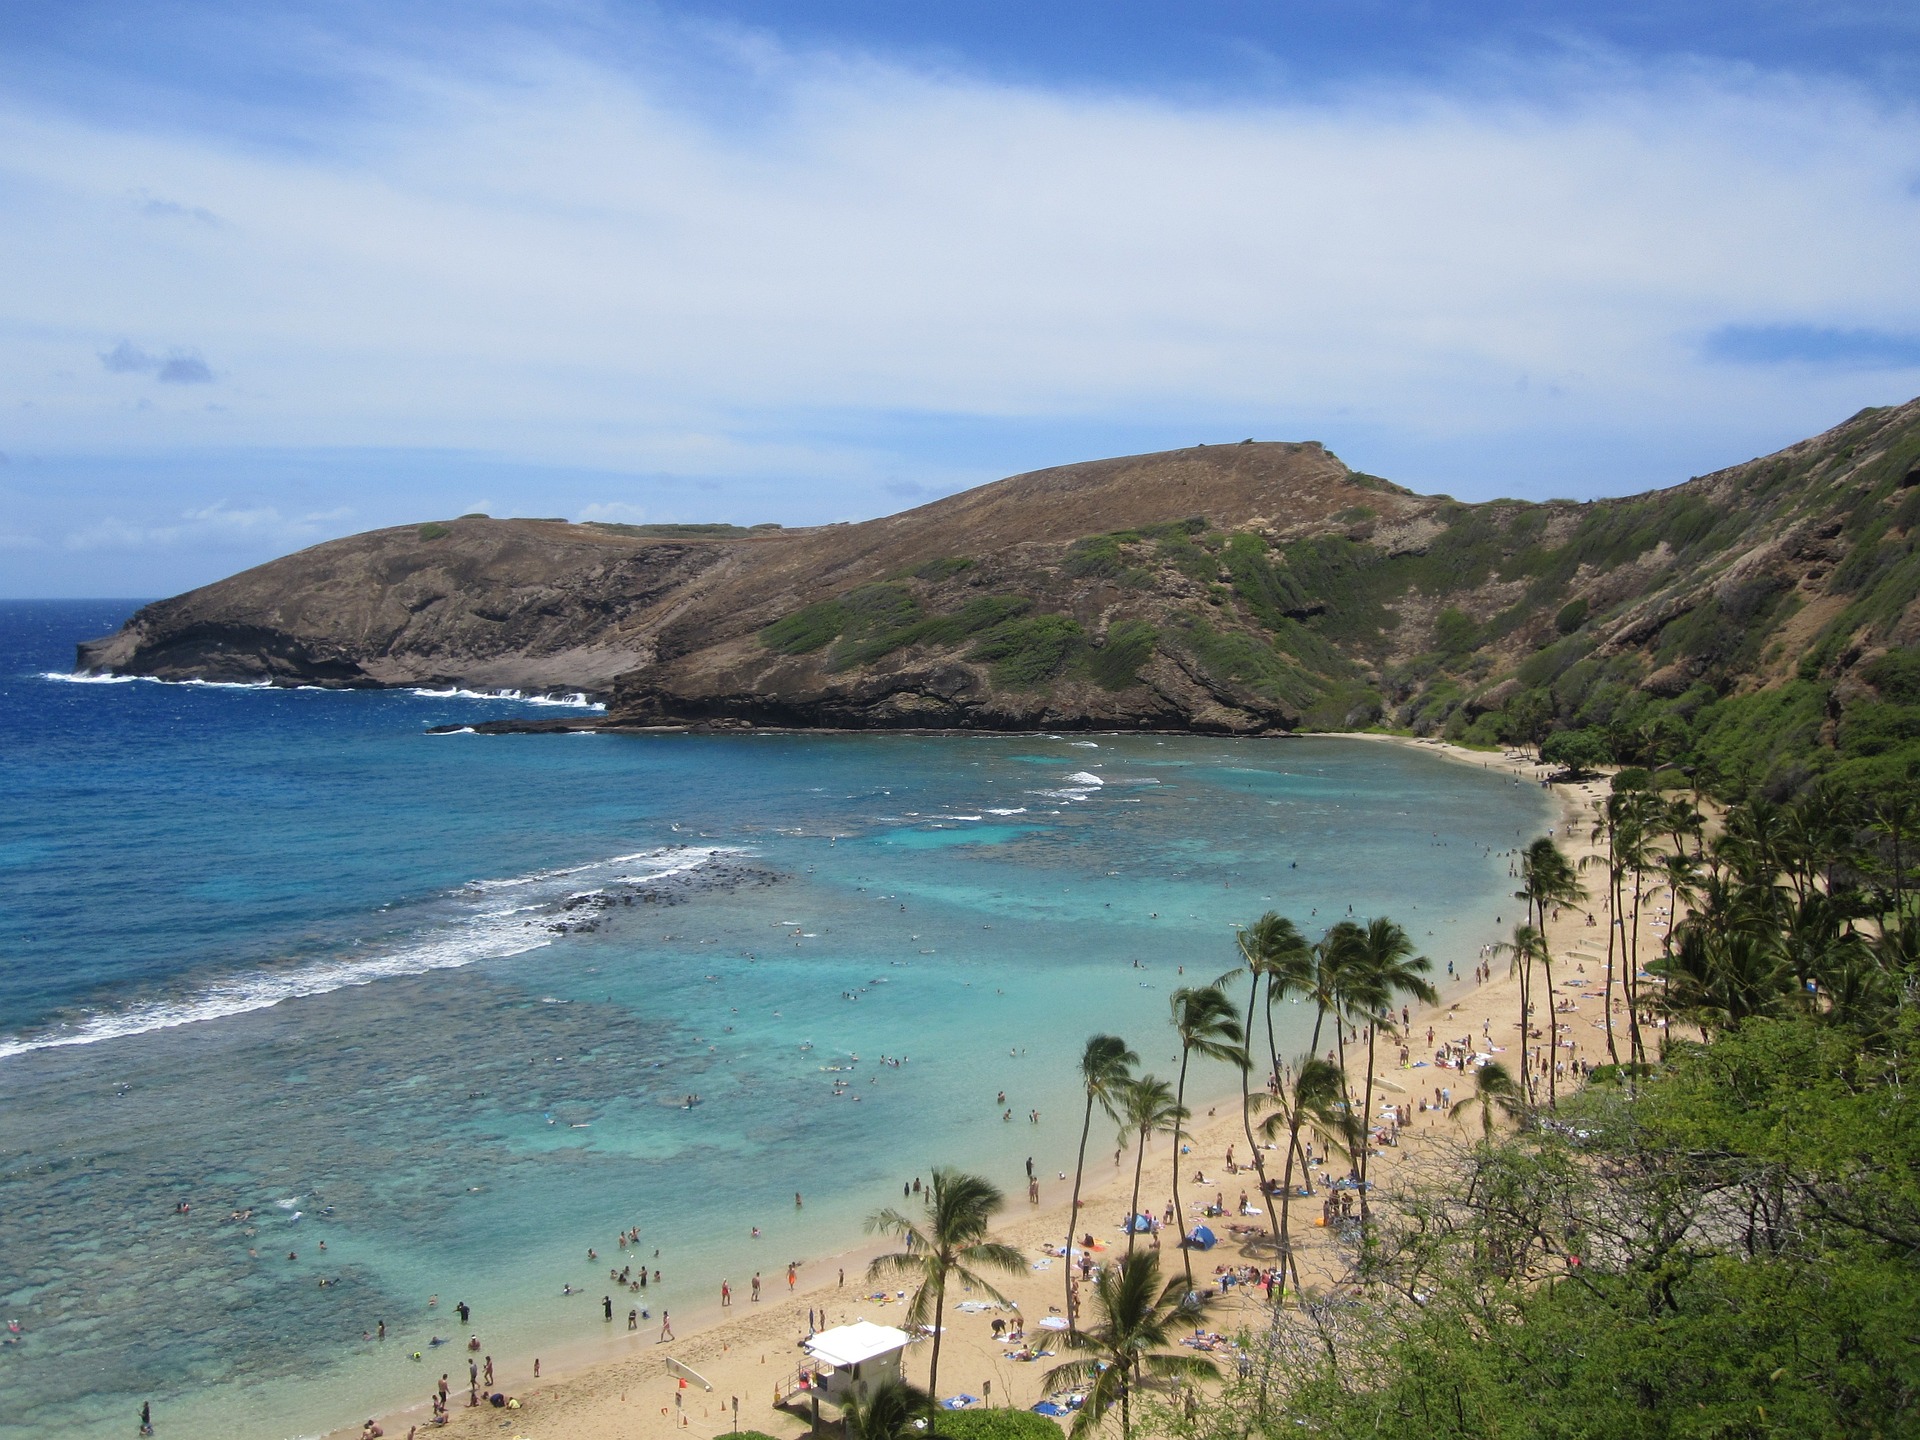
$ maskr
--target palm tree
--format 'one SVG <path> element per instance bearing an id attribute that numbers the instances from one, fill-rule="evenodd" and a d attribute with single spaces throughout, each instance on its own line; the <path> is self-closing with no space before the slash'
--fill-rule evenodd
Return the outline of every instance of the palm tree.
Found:
<path id="1" fill-rule="evenodd" d="M 1339 1130 L 1339 1116 L 1344 1094 L 1344 1080 L 1336 1065 L 1309 1054 L 1301 1059 L 1290 1087 L 1284 1087 L 1280 1096 L 1268 1102 L 1280 1108 L 1264 1124 L 1261 1131 L 1270 1141 L 1283 1129 L 1295 1142 L 1303 1126 L 1310 1123 L 1323 1137 Z M 1293 1178 L 1294 1148 L 1290 1145 L 1285 1159 L 1281 1193 L 1279 1197 L 1277 1243 L 1280 1254 L 1282 1280 L 1274 1304 L 1284 1303 L 1286 1268 L 1293 1266 L 1297 1283 L 1298 1273 L 1290 1249 L 1290 1208 L 1294 1193 Z M 1256 1097 L 1256 1104 L 1268 1098 Z"/>
<path id="2" fill-rule="evenodd" d="M 1589 839 L 1606 841 L 1606 857 L 1588 856 L 1584 864 L 1604 863 L 1607 876 L 1607 964 L 1603 1000 L 1603 1015 L 1609 1060 L 1617 1065 L 1619 1060 L 1613 1019 L 1612 998 L 1615 973 L 1615 934 L 1621 929 L 1622 917 L 1621 888 L 1626 866 L 1618 845 L 1630 821 L 1627 805 L 1628 792 L 1612 792 L 1602 801 L 1594 803 L 1595 820 Z M 1525 1029 L 1523 1023 L 1523 1054 L 1525 1046 Z"/>
<path id="3" fill-rule="evenodd" d="M 1527 1107 L 1523 1094 L 1506 1067 L 1499 1063 L 1489 1061 L 1476 1072 L 1474 1093 L 1454 1103 L 1450 1112 L 1456 1115 L 1471 1106 L 1479 1106 L 1482 1122 L 1483 1144 L 1491 1144 L 1495 1111 L 1516 1119 L 1524 1113 Z"/>
<path id="4" fill-rule="evenodd" d="M 1095 1033 L 1085 1044 L 1079 1067 L 1086 1098 L 1083 1126 L 1077 1157 L 1066 1253 L 1065 1279 L 1067 1290 L 1066 1316 L 1071 1330 L 1075 1319 L 1073 1250 L 1078 1223 L 1085 1154 L 1093 1112 L 1096 1104 L 1114 1121 L 1120 1121 L 1120 1094 L 1130 1078 L 1131 1067 L 1139 1062 L 1139 1057 L 1120 1037 Z"/>
<path id="5" fill-rule="evenodd" d="M 1223 985 L 1244 971 L 1251 975 L 1246 1029 L 1249 1054 L 1253 1039 L 1253 1020 L 1263 979 L 1267 987 L 1266 1042 L 1272 1084 L 1280 1084 L 1280 1065 L 1273 1031 L 1273 1008 L 1281 999 L 1310 990 L 1312 978 L 1312 949 L 1291 921 L 1269 911 L 1235 937 L 1242 964 L 1213 983 Z M 1250 1154 L 1258 1174 L 1262 1195 L 1268 1195 L 1269 1183 L 1263 1151 L 1253 1132 L 1254 1099 L 1250 1087 L 1251 1064 L 1242 1067 L 1243 1091 L 1242 1119 Z M 1269 1209 L 1276 1247 L 1284 1247 L 1279 1221 Z M 1286 1164 L 1291 1175 L 1291 1153 Z"/>
<path id="6" fill-rule="evenodd" d="M 1547 1072 L 1550 1106 L 1557 1106 L 1558 1040 L 1559 1023 L 1553 1005 L 1553 977 L 1547 925 L 1552 908 L 1573 905 L 1586 897 L 1585 887 L 1580 883 L 1574 866 L 1550 837 L 1539 837 L 1530 845 L 1521 862 L 1522 889 L 1517 893 L 1529 905 L 1539 937 L 1538 950 L 1546 978 L 1549 1055 Z M 1523 1015 L 1522 1049 L 1525 1053 L 1527 1031 Z"/>
<path id="7" fill-rule="evenodd" d="M 1182 1044 L 1181 1063 L 1175 1098 L 1176 1107 L 1185 1115 L 1184 1088 L 1192 1055 L 1240 1065 L 1244 1074 L 1249 1067 L 1238 1014 L 1232 1002 L 1216 984 L 1204 987 L 1181 987 L 1170 996 L 1170 1019 Z M 1174 1130 L 1172 1155 L 1174 1208 L 1181 1235 L 1181 1253 L 1188 1286 L 1192 1284 L 1190 1255 L 1184 1243 L 1185 1222 L 1180 1193 L 1181 1129 L 1177 1124 Z"/>
<path id="8" fill-rule="evenodd" d="M 1130 1136 L 1137 1135 L 1138 1148 L 1130 1211 L 1127 1222 L 1129 1255 L 1135 1244 L 1135 1220 L 1139 1213 L 1138 1203 L 1146 1147 L 1152 1135 L 1175 1129 L 1189 1117 L 1185 1109 L 1178 1104 L 1172 1087 L 1155 1076 L 1148 1074 L 1129 1080 L 1121 1090 L 1122 1127 L 1119 1138 L 1123 1145 Z"/>
<path id="9" fill-rule="evenodd" d="M 1533 1096 L 1527 1059 L 1530 980 L 1533 964 L 1540 959 L 1545 944 L 1540 931 L 1530 923 L 1514 926 L 1511 942 L 1496 943 L 1492 948 L 1494 953 L 1510 956 L 1510 973 L 1520 976 L 1521 1014 L 1522 1018 L 1520 1049 L 1521 1060 L 1520 1085 L 1523 1097 L 1530 1102 Z"/>
<path id="10" fill-rule="evenodd" d="M 1361 1212 L 1363 1224 L 1368 1215 L 1367 1178 L 1372 1145 L 1368 1142 L 1373 1121 L 1372 1103 L 1377 1036 L 1383 1009 L 1390 1025 L 1392 1008 L 1398 995 L 1409 995 L 1428 1005 L 1437 1003 L 1438 993 L 1425 977 L 1432 964 L 1426 957 L 1415 954 L 1413 942 L 1402 927 L 1383 916 L 1370 921 L 1355 942 L 1351 960 L 1359 981 L 1353 988 L 1372 1002 L 1367 1009 L 1367 1069 L 1362 1110 L 1362 1143 L 1359 1163 Z"/>
<path id="11" fill-rule="evenodd" d="M 890 1207 L 868 1216 L 865 1229 L 903 1241 L 903 1251 L 877 1256 L 867 1268 L 871 1280 L 912 1279 L 918 1287 L 904 1317 L 907 1327 L 933 1326 L 928 1391 L 936 1393 L 945 1291 L 951 1276 L 1005 1304 L 1007 1299 L 978 1272 L 982 1266 L 1013 1274 L 1025 1273 L 1025 1263 L 1018 1249 L 988 1239 L 989 1220 L 1005 1205 L 1005 1195 L 987 1179 L 937 1166 L 924 1193 L 925 1219 L 920 1223 Z"/>
<path id="12" fill-rule="evenodd" d="M 1087 1401 L 1075 1419 L 1070 1435 L 1080 1437 L 1096 1427 L 1117 1403 L 1121 1416 L 1123 1440 L 1131 1440 L 1131 1397 L 1146 1379 L 1212 1378 L 1218 1374 L 1212 1362 L 1199 1354 L 1166 1353 L 1176 1323 L 1196 1323 L 1205 1317 L 1205 1308 L 1184 1278 L 1176 1276 L 1161 1285 L 1158 1256 L 1149 1252 L 1128 1255 L 1099 1274 L 1094 1284 L 1094 1298 L 1101 1322 L 1087 1330 L 1066 1336 L 1068 1347 L 1089 1352 L 1088 1357 L 1054 1367 L 1045 1378 L 1049 1390 L 1069 1385 L 1087 1387 Z"/>
<path id="13" fill-rule="evenodd" d="M 862 1402 L 857 1394 L 849 1398 L 845 1411 L 845 1440 L 918 1440 L 922 1433 L 917 1422 L 930 1421 L 936 1408 L 934 1396 L 901 1380 L 888 1379 L 875 1386 Z"/>

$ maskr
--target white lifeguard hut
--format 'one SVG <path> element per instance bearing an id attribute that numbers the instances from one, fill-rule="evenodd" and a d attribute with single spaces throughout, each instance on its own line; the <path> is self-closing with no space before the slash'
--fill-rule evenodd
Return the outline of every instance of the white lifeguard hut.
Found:
<path id="1" fill-rule="evenodd" d="M 889 1380 L 902 1379 L 904 1349 L 911 1343 L 911 1337 L 901 1329 L 862 1321 L 816 1333 L 804 1343 L 806 1351 L 818 1366 L 816 1392 L 820 1398 L 841 1405 L 850 1397 L 864 1403 L 872 1389 Z"/>

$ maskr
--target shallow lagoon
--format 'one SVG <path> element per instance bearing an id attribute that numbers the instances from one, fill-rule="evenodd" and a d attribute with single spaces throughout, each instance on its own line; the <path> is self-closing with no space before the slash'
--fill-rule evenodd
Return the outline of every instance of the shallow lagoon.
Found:
<path id="1" fill-rule="evenodd" d="M 121 1434 L 147 1396 L 168 1428 L 253 1438 L 311 1432 L 424 1396 L 433 1374 L 406 1358 L 433 1334 L 456 1336 L 458 1298 L 503 1370 L 605 1334 L 598 1301 L 616 1231 L 637 1223 L 665 1278 L 646 1298 L 691 1314 L 731 1279 L 842 1248 L 902 1180 L 939 1162 L 980 1167 L 1018 1193 L 1027 1154 L 1051 1175 L 1078 1137 L 1070 1066 L 1088 1030 L 1119 1029 L 1162 1074 L 1178 1064 L 1164 1017 L 1169 989 L 1231 968 L 1233 926 L 1276 907 L 1313 932 L 1344 913 L 1395 915 L 1438 962 L 1467 968 L 1507 904 L 1506 848 L 1549 823 L 1541 792 L 1432 756 L 1362 742 L 1005 736 L 427 737 L 425 726 L 513 713 L 512 704 L 461 697 L 58 683 L 72 640 L 114 624 L 117 607 L 11 607 L 0 706 L 0 777 L 23 801 L 0 841 L 0 1050 L 1 1304 L 27 1338 L 0 1351 L 0 1436 Z M 567 897 L 598 890 L 637 901 L 556 913 Z M 599 915 L 598 929 L 558 936 L 550 925 Z M 256 1235 L 221 1218 L 251 1206 Z M 360 1339 L 384 1318 L 386 1344 Z"/>

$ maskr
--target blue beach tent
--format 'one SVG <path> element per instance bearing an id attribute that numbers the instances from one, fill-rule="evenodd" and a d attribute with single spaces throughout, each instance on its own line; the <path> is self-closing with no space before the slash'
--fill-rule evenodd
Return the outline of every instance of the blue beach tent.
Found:
<path id="1" fill-rule="evenodd" d="M 1152 1221 L 1145 1215 L 1136 1214 L 1130 1217 L 1123 1226 L 1123 1230 L 1131 1230 L 1132 1233 L 1139 1234 L 1149 1233 L 1152 1228 Z"/>
<path id="2" fill-rule="evenodd" d="M 1187 1238 L 1187 1244 L 1192 1247 L 1204 1250 L 1211 1249 L 1217 1242 L 1217 1236 L 1206 1226 L 1196 1226 L 1189 1234 Z"/>

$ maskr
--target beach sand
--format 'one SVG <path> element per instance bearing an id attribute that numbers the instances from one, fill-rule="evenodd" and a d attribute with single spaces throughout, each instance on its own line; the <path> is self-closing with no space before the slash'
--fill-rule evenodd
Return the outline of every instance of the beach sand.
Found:
<path id="1" fill-rule="evenodd" d="M 805 1260 L 789 1292 L 785 1255 L 768 1257 L 760 1303 L 749 1300 L 750 1275 L 732 1276 L 732 1308 L 720 1309 L 717 1275 L 710 1305 L 674 1314 L 675 1341 L 660 1343 L 660 1311 L 628 1333 L 626 1311 L 643 1298 L 619 1291 L 607 1342 L 542 1355 L 542 1379 L 532 1379 L 533 1356 L 494 1356 L 497 1387 L 522 1401 L 522 1409 L 467 1408 L 466 1351 L 437 1350 L 421 1365 L 421 1405 L 380 1418 L 386 1435 L 508 1436 L 540 1440 L 601 1440 L 652 1435 L 717 1436 L 734 1429 L 733 1397 L 738 1397 L 738 1426 L 786 1438 L 807 1432 L 805 1411 L 775 1408 L 775 1394 L 802 1364 L 810 1309 L 823 1328 L 859 1320 L 898 1325 L 905 1303 L 870 1298 L 878 1288 L 864 1280 L 868 1259 L 894 1246 L 877 1242 L 843 1254 Z M 986 1298 L 956 1290 L 949 1297 L 941 1360 L 941 1398 L 964 1392 L 1023 1409 L 1046 1397 L 1045 1372 L 1071 1356 L 1038 1321 L 1065 1308 L 1063 1260 L 995 1282 L 1019 1307 L 1035 1347 L 1050 1338 L 1054 1354 L 1033 1362 L 1012 1361 L 990 1331 L 999 1310 L 960 1313 L 958 1303 Z M 1399 1067 L 1397 1046 L 1382 1044 L 1376 1063 L 1375 1100 L 1410 1106 L 1414 1122 L 1371 1162 L 1376 1192 L 1383 1192 L 1455 1158 L 1478 1133 L 1480 1117 L 1417 1110 L 1439 1084 L 1461 1099 L 1473 1082 L 1456 1070 Z M 1584 910 L 1568 910 L 1548 927 L 1559 997 L 1578 997 L 1569 1055 L 1598 1065 L 1607 1059 L 1601 1016 L 1607 934 L 1601 875 L 1590 869 L 1581 877 L 1593 893 Z M 1489 1035 L 1499 1058 L 1518 1074 L 1518 982 L 1497 957 L 1488 983 L 1438 976 L 1441 1003 L 1412 1014 L 1412 1059 L 1431 1061 L 1434 1042 Z M 1248 1159 L 1238 1094 L 1196 1100 L 1181 1190 L 1192 1217 L 1219 1192 L 1234 1209 L 1242 1192 L 1263 1205 Z M 1032 1265 L 1067 1238 L 1074 1155 L 1036 1156 L 1041 1204 L 1011 1193 L 995 1236 L 1021 1249 Z M 1097 1117 L 1089 1143 L 1080 1225 L 1107 1247 L 1103 1260 L 1125 1252 L 1121 1229 L 1133 1173 L 1131 1150 L 1115 1165 L 1113 1125 Z M 1319 1227 L 1320 1200 L 1296 1199 L 1291 1230 L 1303 1277 L 1310 1288 L 1336 1284 L 1346 1268 L 1332 1233 Z M 1605 779 L 1559 788 L 1555 837 L 1577 865 L 1595 852 L 1587 834 Z M 1223 1243 L 1192 1256 L 1196 1282 L 1205 1284 L 1220 1267 L 1271 1264 L 1272 1249 L 1227 1233 L 1229 1223 L 1265 1227 L 1264 1216 L 1208 1221 Z M 1537 783 L 1546 769 L 1523 759 L 1400 737 L 1364 736 L 1370 742 L 1405 745 Z M 1212 1307 L 1205 1328 L 1227 1334 L 1263 1324 L 1264 1300 L 1259 1290 L 1234 1288 Z M 1157 1216 L 1170 1202 L 1170 1141 L 1162 1139 L 1149 1152 L 1140 1208 Z M 426 1397 L 443 1370 L 450 1373 L 451 1424 L 432 1431 Z M 1487 924 L 1485 940 L 1507 939 L 1524 912 L 1518 900 Z M 908 1352 L 907 1377 L 924 1386 L 930 1345 L 920 1342 Z M 712 1392 L 668 1374 L 669 1357 L 712 1384 Z M 1163 1270 L 1173 1274 L 1181 1260 L 1169 1229 L 1161 1255 Z M 1364 1077 L 1365 1046 L 1349 1047 L 1356 1094 Z M 873 1208 L 891 1204 L 917 1214 L 917 1201 L 876 1193 Z M 617 1266 L 625 1257 L 609 1234 L 600 1255 Z M 1656 951 L 1659 933 L 1642 924 L 1642 955 Z M 1242 1164 L 1238 1175 L 1223 1168 L 1229 1144 Z M 358 1425 L 334 1432 L 328 1440 L 351 1440 Z M 1279 1176 L 1279 1152 L 1269 1154 L 1270 1175 Z M 1212 1183 L 1192 1184 L 1195 1169 Z"/>

